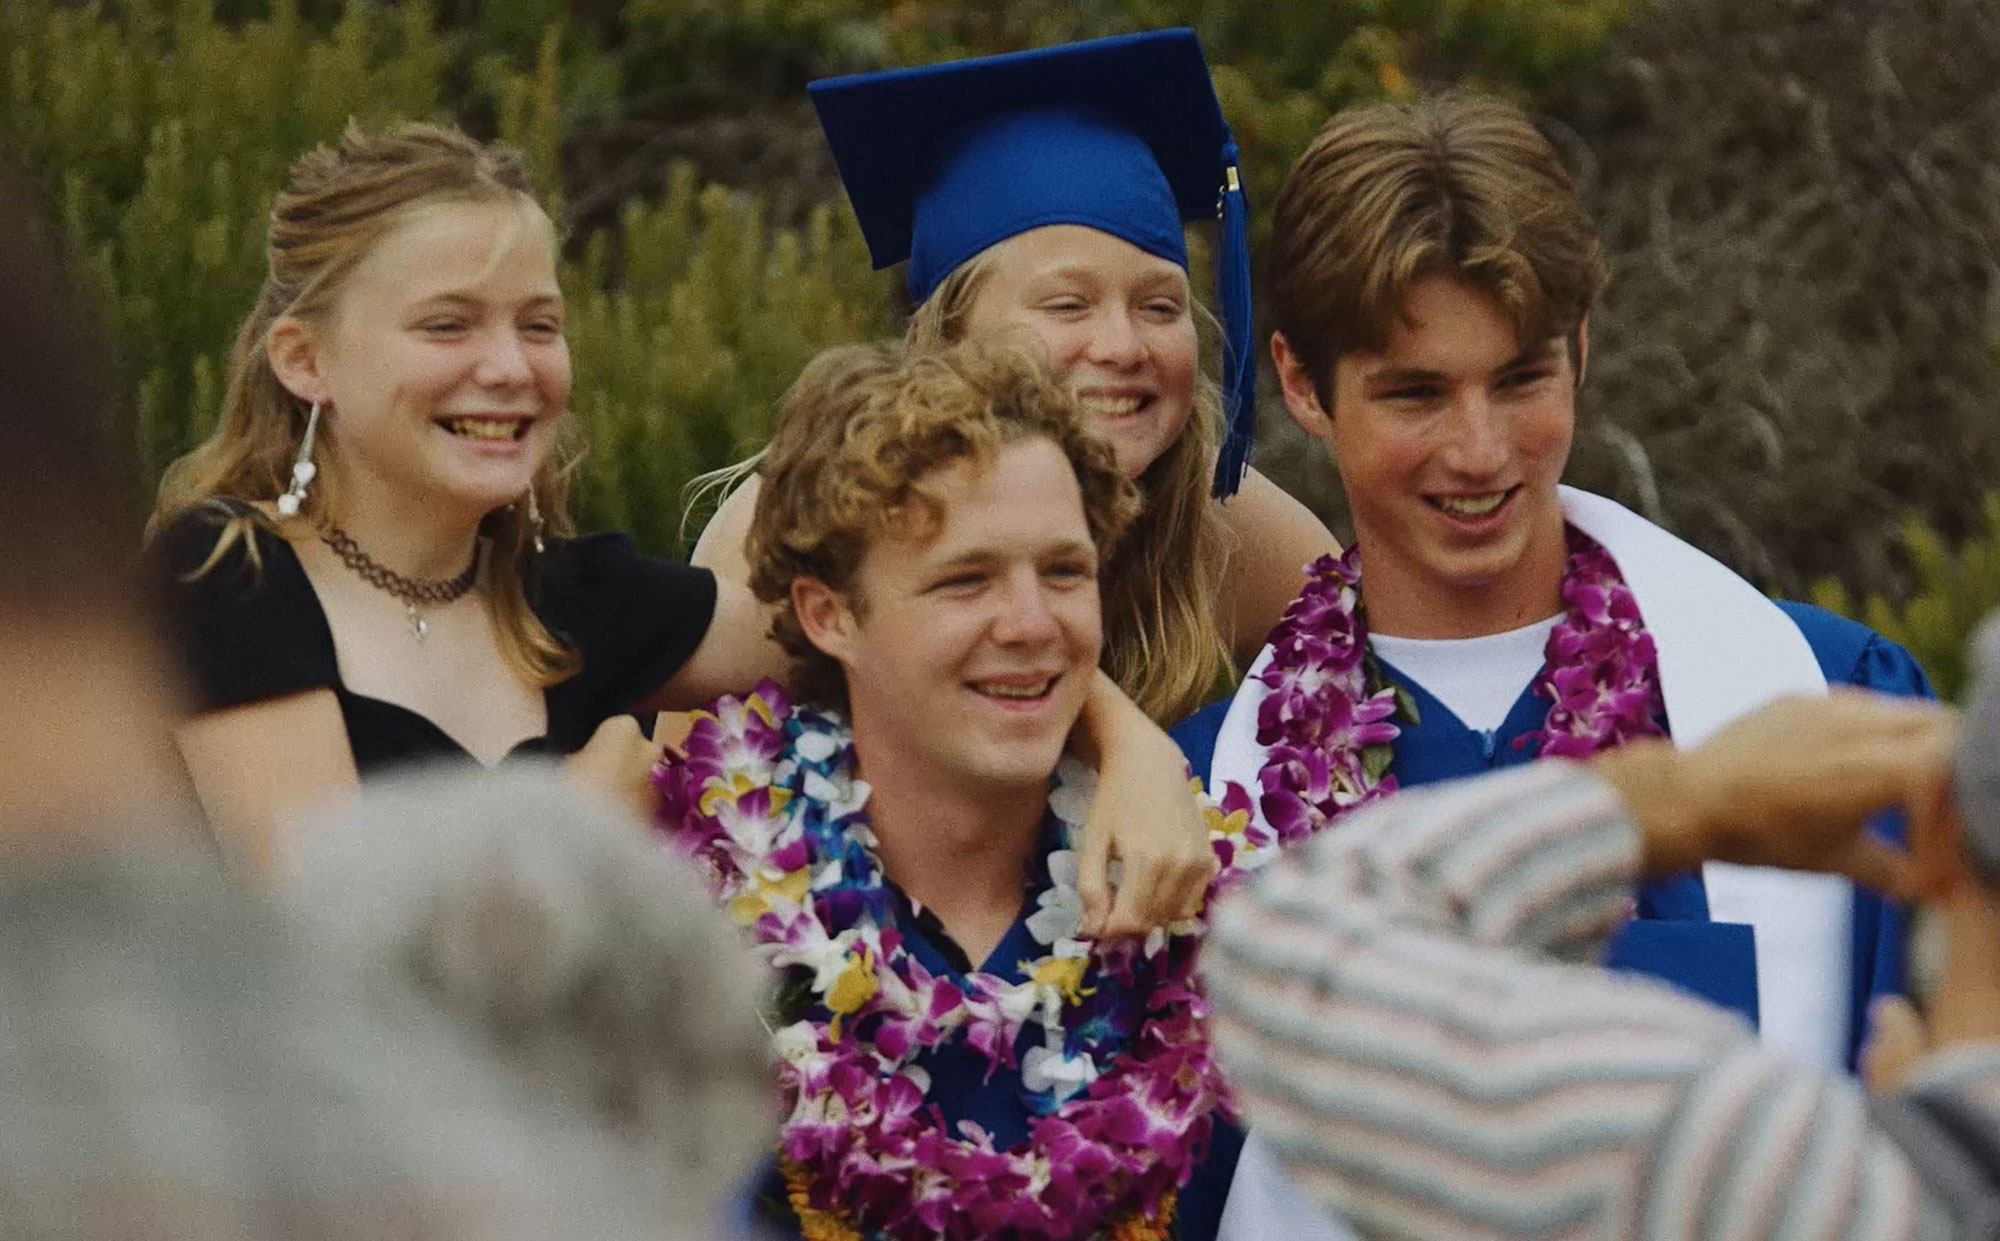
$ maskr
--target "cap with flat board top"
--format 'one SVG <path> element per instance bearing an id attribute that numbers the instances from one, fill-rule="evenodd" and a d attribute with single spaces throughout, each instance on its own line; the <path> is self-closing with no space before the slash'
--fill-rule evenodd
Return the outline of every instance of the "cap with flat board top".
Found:
<path id="1" fill-rule="evenodd" d="M 1217 298 L 1225 336 L 1224 391 L 1228 432 L 1217 469 L 1215 495 L 1233 495 L 1247 466 L 1254 415 L 1255 360 L 1252 349 L 1246 207 L 1236 169 L 1237 153 L 1194 31 L 1181 29 L 1125 35 L 983 58 L 816 81 L 808 88 L 877 269 L 907 260 L 910 295 L 920 304 L 962 263 L 1004 239 L 1043 225 L 1069 223 L 1090 226 L 1186 267 L 1185 222 L 1219 219 Z"/>

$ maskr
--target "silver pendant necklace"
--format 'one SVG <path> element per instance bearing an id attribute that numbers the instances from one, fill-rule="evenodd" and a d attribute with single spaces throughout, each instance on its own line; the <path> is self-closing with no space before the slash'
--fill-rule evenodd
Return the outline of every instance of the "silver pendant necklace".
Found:
<path id="1" fill-rule="evenodd" d="M 399 599 L 404 604 L 413 635 L 421 643 L 430 629 L 418 605 L 441 606 L 455 601 L 470 591 L 477 579 L 481 551 L 476 543 L 470 563 L 462 573 L 450 579 L 423 579 L 407 577 L 385 567 L 369 557 L 347 533 L 336 526 L 321 532 L 320 536 L 348 568 L 369 584 Z"/>

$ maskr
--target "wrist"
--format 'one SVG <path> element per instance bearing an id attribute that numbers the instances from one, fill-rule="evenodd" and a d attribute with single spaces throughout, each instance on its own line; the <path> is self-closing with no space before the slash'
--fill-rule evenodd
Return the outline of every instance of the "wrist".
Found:
<path id="1" fill-rule="evenodd" d="M 1707 831 L 1709 819 L 1701 800 L 1698 777 L 1677 749 L 1664 740 L 1648 739 L 1594 757 L 1592 769 L 1615 788 L 1640 839 L 1639 871 L 1642 877 L 1654 877 L 1691 870 L 1708 859 Z"/>
<path id="2" fill-rule="evenodd" d="M 1101 668 L 1093 671 L 1093 679 L 1072 734 L 1072 743 L 1081 758 L 1100 769 L 1122 761 L 1135 733 L 1128 715 L 1138 710 Z"/>

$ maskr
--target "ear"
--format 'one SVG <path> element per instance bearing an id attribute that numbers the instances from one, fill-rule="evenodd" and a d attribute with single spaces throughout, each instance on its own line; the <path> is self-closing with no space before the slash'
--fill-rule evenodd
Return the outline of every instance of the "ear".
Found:
<path id="1" fill-rule="evenodd" d="M 1282 332 L 1273 332 L 1270 344 L 1273 362 L 1279 378 L 1286 406 L 1292 417 L 1308 434 L 1323 441 L 1330 437 L 1332 429 L 1331 412 L 1323 408 L 1318 393 L 1318 385 L 1300 357 L 1292 348 Z"/>
<path id="2" fill-rule="evenodd" d="M 266 349 L 267 360 L 280 383 L 293 395 L 302 401 L 323 403 L 329 400 L 321 370 L 320 346 L 311 327 L 301 319 L 288 315 L 278 319 L 267 334 Z"/>
<path id="3" fill-rule="evenodd" d="M 818 579 L 800 577 L 793 580 L 790 594 L 791 604 L 805 635 L 814 647 L 846 667 L 851 667 L 857 634 L 858 622 L 846 596 Z"/>
<path id="4" fill-rule="evenodd" d="M 1589 316 L 1587 311 L 1579 320 L 1575 330 L 1577 347 L 1575 362 L 1576 368 L 1575 387 L 1580 389 L 1583 385 L 1587 371 L 1589 352 Z"/>

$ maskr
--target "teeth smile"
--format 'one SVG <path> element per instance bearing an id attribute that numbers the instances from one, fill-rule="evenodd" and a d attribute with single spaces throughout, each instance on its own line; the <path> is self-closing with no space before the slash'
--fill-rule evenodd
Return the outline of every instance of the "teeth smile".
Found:
<path id="1" fill-rule="evenodd" d="M 452 418 L 439 421 L 451 433 L 460 437 L 491 441 L 519 440 L 526 433 L 530 419 Z"/>
<path id="2" fill-rule="evenodd" d="M 1500 492 L 1480 497 L 1454 497 L 1440 496 L 1431 498 L 1435 506 L 1452 515 L 1464 517 L 1482 517 L 1496 511 L 1506 500 L 1511 492 Z"/>
<path id="3" fill-rule="evenodd" d="M 1000 698 L 1026 700 L 1038 698 L 1046 694 L 1053 684 L 1053 678 L 1030 685 L 1011 685 L 988 682 L 975 682 L 972 687 L 980 693 Z"/>
<path id="4" fill-rule="evenodd" d="M 1101 394 L 1087 394 L 1079 397 L 1079 403 L 1086 413 L 1099 417 L 1115 417 L 1127 415 L 1137 412 L 1146 399 L 1139 395 L 1116 396 Z"/>

